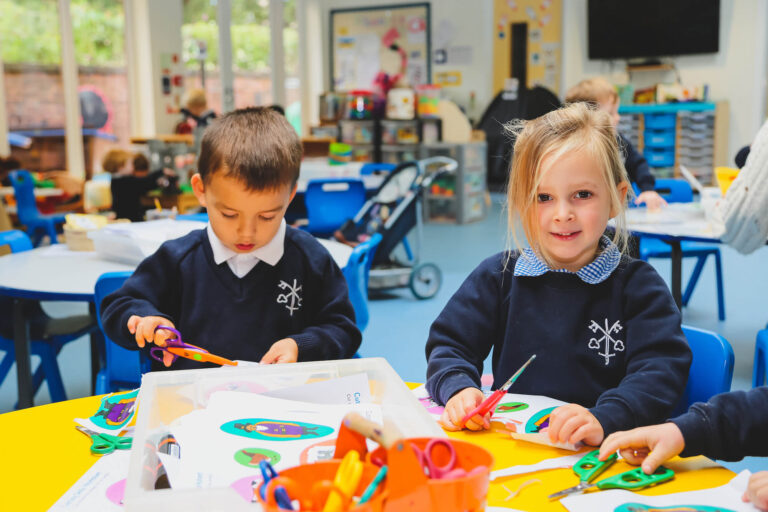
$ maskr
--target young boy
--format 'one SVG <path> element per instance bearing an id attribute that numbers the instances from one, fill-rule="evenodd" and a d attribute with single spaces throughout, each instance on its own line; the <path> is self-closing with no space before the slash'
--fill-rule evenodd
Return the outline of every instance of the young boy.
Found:
<path id="1" fill-rule="evenodd" d="M 650 474 L 663 462 L 679 454 L 684 457 L 702 454 L 712 458 L 727 460 L 738 460 L 748 455 L 768 456 L 768 387 L 758 387 L 746 392 L 740 391 L 725 393 L 715 396 L 706 403 L 697 403 L 691 406 L 688 412 L 663 424 L 638 428 L 629 431 L 612 433 L 603 443 L 600 450 L 600 459 L 603 460 L 618 449 L 629 463 L 642 465 L 643 472 Z M 768 470 L 752 474 L 744 500 L 749 501 L 762 510 L 768 510 Z"/>
<path id="2" fill-rule="evenodd" d="M 654 189 L 655 180 L 643 155 L 637 151 L 625 137 L 619 133 L 618 137 L 625 154 L 625 166 L 631 182 L 636 183 L 641 192 L 635 200 L 636 204 L 645 204 L 650 209 L 658 209 L 667 203 Z M 620 119 L 618 112 L 619 104 L 619 98 L 613 86 L 602 77 L 583 80 L 568 90 L 566 97 L 566 103 L 585 102 L 596 104 L 600 110 L 606 111 L 611 117 L 611 121 L 615 129 Z"/>
<path id="3" fill-rule="evenodd" d="M 233 111 L 208 127 L 202 140 L 197 172 L 191 179 L 193 191 L 210 216 L 208 227 L 163 244 L 157 252 L 143 261 L 121 289 L 104 299 L 102 319 L 107 336 L 126 348 L 144 347 L 149 342 L 163 347 L 170 333 L 156 327 L 165 325 L 179 329 L 184 340 L 225 358 L 277 363 L 352 357 L 360 345 L 361 335 L 356 326 L 345 279 L 326 249 L 307 233 L 286 226 L 283 216 L 296 191 L 302 149 L 299 137 L 284 117 L 268 108 L 250 108 Z M 173 364 L 174 369 L 201 368 L 200 363 L 180 358 Z M 167 353 L 164 362 L 168 367 L 172 359 Z"/>

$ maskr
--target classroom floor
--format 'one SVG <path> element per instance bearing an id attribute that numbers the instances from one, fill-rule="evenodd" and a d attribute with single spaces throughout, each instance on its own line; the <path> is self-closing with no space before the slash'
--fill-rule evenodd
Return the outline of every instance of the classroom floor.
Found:
<path id="1" fill-rule="evenodd" d="M 506 223 L 501 194 L 493 194 L 491 208 L 485 221 L 459 226 L 448 224 L 427 224 L 424 228 L 424 239 L 421 261 L 437 263 L 443 274 L 443 285 L 437 296 L 429 300 L 417 300 L 407 288 L 374 294 L 369 302 L 370 322 L 364 334 L 360 353 L 366 357 L 385 357 L 405 381 L 424 382 L 426 370 L 424 347 L 430 324 L 469 273 L 485 258 L 503 249 L 506 238 Z M 719 332 L 732 344 L 735 354 L 735 368 L 732 389 L 749 389 L 751 385 L 753 354 L 756 333 L 768 323 L 768 307 L 761 293 L 768 290 L 768 271 L 764 269 L 768 254 L 768 246 L 746 256 L 722 245 L 727 320 L 718 322 L 713 263 L 707 263 L 689 305 L 683 312 L 683 323 Z M 83 338 L 65 346 L 58 358 L 68 398 L 86 397 L 90 393 L 88 340 Z M 16 400 L 16 375 L 13 369 L 0 387 L 0 413 L 12 410 Z M 45 306 L 51 315 L 64 315 L 87 310 L 82 304 L 49 303 Z M 768 470 L 768 459 L 749 458 L 742 462 L 727 465 L 732 469 Z M 651 260 L 652 264 L 666 280 L 671 270 L 668 260 Z M 50 402 L 47 390 L 44 386 L 34 399 L 38 405 Z M 684 262 L 683 275 L 687 277 L 693 267 L 693 262 Z M 489 361 L 486 361 L 486 372 L 490 373 Z"/>

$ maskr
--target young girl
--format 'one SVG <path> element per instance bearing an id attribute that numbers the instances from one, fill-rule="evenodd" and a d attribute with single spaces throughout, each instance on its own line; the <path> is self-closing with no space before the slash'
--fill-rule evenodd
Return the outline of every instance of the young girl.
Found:
<path id="1" fill-rule="evenodd" d="M 516 381 L 511 392 L 549 396 L 569 403 L 551 413 L 548 431 L 551 441 L 598 445 L 610 432 L 663 421 L 678 403 L 686 383 L 692 355 L 681 330 L 681 316 L 664 282 L 649 264 L 623 256 L 627 235 L 624 218 L 627 199 L 628 181 L 609 115 L 577 103 L 510 129 L 516 139 L 508 193 L 510 234 L 520 221 L 530 248 L 500 253 L 485 260 L 467 279 L 432 325 L 426 347 L 428 362 L 427 388 L 435 400 L 447 405 L 441 421 L 446 428 L 479 430 L 490 426 L 489 415 L 472 417 L 464 424 L 463 417 L 481 403 L 480 379 L 484 360 L 493 348 L 492 364 L 495 388 L 504 383 L 533 353 L 538 357 Z M 617 220 L 614 241 L 602 236 L 610 218 Z"/>

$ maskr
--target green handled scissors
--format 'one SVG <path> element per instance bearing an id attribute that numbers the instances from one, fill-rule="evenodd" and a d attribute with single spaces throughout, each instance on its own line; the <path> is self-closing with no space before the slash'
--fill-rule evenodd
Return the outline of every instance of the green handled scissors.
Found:
<path id="1" fill-rule="evenodd" d="M 617 453 L 613 454 L 604 461 L 598 460 L 599 450 L 595 450 L 587 454 L 574 465 L 573 470 L 580 479 L 580 483 L 575 486 L 550 495 L 548 499 L 558 499 L 571 494 L 581 493 L 588 489 L 596 487 L 601 490 L 608 489 L 638 490 L 665 482 L 674 477 L 674 471 L 660 466 L 652 475 L 646 475 L 639 467 L 592 483 L 593 479 L 610 467 L 617 459 Z"/>
<path id="2" fill-rule="evenodd" d="M 131 448 L 132 444 L 132 437 L 122 437 L 99 433 L 81 426 L 76 426 L 76 429 L 91 437 L 92 443 L 90 449 L 93 454 L 101 455 L 111 453 L 117 449 L 122 450 Z"/>

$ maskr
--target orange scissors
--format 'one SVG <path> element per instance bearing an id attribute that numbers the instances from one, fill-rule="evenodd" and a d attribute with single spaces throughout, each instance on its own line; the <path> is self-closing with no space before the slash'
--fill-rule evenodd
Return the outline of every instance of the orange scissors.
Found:
<path id="1" fill-rule="evenodd" d="M 156 360 L 162 363 L 163 361 L 162 355 L 166 352 L 173 355 L 173 362 L 182 357 L 200 362 L 209 362 L 221 365 L 226 365 L 237 366 L 237 362 L 215 355 L 200 347 L 183 342 L 179 331 L 172 327 L 160 325 L 156 327 L 155 331 L 160 330 L 165 330 L 174 334 L 174 337 L 168 338 L 165 347 L 154 346 L 150 351 L 150 355 Z"/>
<path id="2" fill-rule="evenodd" d="M 485 416 L 488 412 L 492 413 L 507 391 L 525 369 L 536 357 L 535 354 L 530 357 L 528 361 L 509 378 L 499 389 L 494 392 L 477 407 L 465 416 L 462 421 L 462 426 L 466 425 L 467 421 L 476 415 Z"/>

